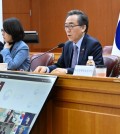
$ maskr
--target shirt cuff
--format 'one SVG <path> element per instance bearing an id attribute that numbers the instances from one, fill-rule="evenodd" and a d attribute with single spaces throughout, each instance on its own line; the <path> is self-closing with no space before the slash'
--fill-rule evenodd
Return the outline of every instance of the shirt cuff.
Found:
<path id="1" fill-rule="evenodd" d="M 50 71 L 50 70 L 47 66 L 46 73 L 49 73 Z"/>
<path id="2" fill-rule="evenodd" d="M 68 71 L 66 68 L 66 73 L 67 75 Z"/>

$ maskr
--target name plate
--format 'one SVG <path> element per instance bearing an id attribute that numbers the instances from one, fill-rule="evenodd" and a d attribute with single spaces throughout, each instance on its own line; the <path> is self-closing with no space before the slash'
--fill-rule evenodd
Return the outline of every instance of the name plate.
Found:
<path id="1" fill-rule="evenodd" d="M 74 71 L 73 75 L 86 76 L 94 76 L 95 74 L 95 66 L 91 66 L 81 65 L 76 65 Z"/>

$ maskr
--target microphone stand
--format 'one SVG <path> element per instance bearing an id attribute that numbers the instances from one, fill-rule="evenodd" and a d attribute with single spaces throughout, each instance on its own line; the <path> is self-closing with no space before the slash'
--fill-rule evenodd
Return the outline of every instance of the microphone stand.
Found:
<path id="1" fill-rule="evenodd" d="M 37 56 L 31 60 L 30 64 L 30 68 L 31 68 L 31 63 L 36 59 L 40 57 L 41 57 L 47 53 L 48 53 L 57 48 L 61 48 L 66 44 L 62 43 L 57 46 L 45 52 L 44 53 Z M 29 69 L 29 70 L 30 70 L 31 69 Z"/>
<path id="2" fill-rule="evenodd" d="M 47 53 L 48 53 L 57 48 L 59 47 L 57 46 L 49 50 L 42 54 L 39 54 L 38 56 L 31 60 L 31 63 L 36 59 L 46 54 Z"/>

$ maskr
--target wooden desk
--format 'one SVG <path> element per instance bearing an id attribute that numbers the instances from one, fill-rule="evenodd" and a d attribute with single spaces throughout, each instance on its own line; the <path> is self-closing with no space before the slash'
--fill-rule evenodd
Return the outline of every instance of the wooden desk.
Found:
<path id="1" fill-rule="evenodd" d="M 85 77 L 78 77 L 67 75 L 69 76 L 59 76 L 57 82 L 54 87 L 53 92 L 46 104 L 38 119 L 35 124 L 31 134 L 120 134 L 120 79 L 114 78 L 107 78 Z"/>

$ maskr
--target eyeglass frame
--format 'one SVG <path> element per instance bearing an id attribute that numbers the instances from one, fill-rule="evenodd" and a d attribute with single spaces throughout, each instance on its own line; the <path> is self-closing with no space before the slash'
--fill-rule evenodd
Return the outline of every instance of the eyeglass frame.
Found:
<path id="1" fill-rule="evenodd" d="M 72 29 L 77 26 L 82 26 L 80 25 L 76 25 L 71 24 L 67 25 L 64 26 L 66 30 L 67 28 L 71 30 Z"/>

